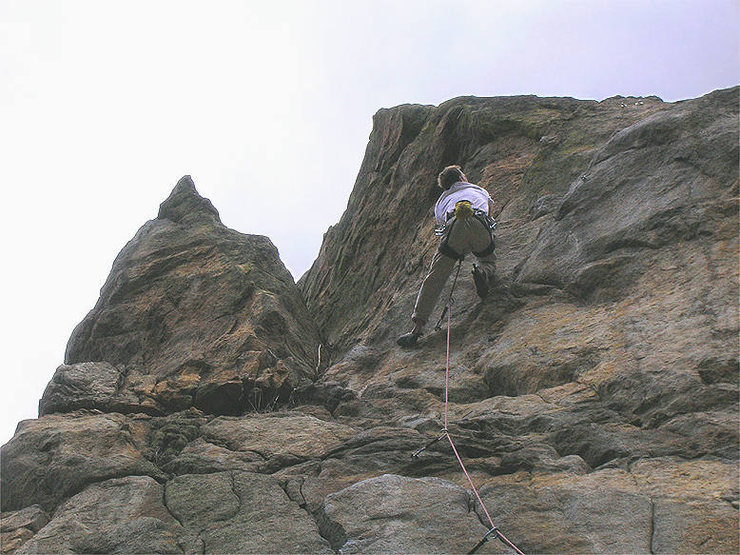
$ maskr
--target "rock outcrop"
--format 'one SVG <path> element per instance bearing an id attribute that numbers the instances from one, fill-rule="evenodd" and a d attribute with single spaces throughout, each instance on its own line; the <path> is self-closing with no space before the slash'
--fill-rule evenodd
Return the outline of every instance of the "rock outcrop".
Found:
<path id="1" fill-rule="evenodd" d="M 180 180 L 168 199 L 161 204 L 158 217 L 144 225 L 116 258 L 97 305 L 75 329 L 67 347 L 65 364 L 58 369 L 40 403 L 41 415 L 83 408 L 126 413 L 164 414 L 193 407 L 215 414 L 236 414 L 286 403 L 296 387 L 311 383 L 317 368 L 318 331 L 276 249 L 267 237 L 240 234 L 223 226 L 212 203 L 198 194 L 189 175 Z"/>
<path id="2" fill-rule="evenodd" d="M 65 359 L 42 396 L 39 419 L 22 422 L 2 453 L 2 552 L 284 552 L 289 553 L 460 552 L 469 550 L 487 531 L 487 522 L 447 444 L 439 441 L 415 459 L 410 454 L 440 433 L 443 412 L 445 333 L 428 330 L 419 350 L 400 350 L 393 341 L 407 325 L 417 290 L 436 245 L 431 218 L 436 173 L 446 164 L 461 163 L 470 179 L 486 187 L 497 202 L 498 283 L 487 300 L 476 299 L 467 260 L 454 293 L 449 428 L 494 521 L 524 552 L 738 552 L 738 87 L 674 104 L 654 98 L 613 98 L 600 102 L 531 97 L 454 99 L 439 106 L 403 106 L 379 112 L 346 213 L 327 233 L 318 258 L 296 287 L 269 239 L 229 231 L 187 176 L 118 256 L 97 304 L 72 334 Z M 489 540 L 479 552 L 507 552 L 503 544 Z"/>

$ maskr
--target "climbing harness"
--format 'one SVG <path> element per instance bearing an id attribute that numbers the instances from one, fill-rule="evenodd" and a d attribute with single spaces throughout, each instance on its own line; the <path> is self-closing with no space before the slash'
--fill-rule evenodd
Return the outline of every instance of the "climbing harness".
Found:
<path id="1" fill-rule="evenodd" d="M 422 452 L 443 439 L 447 438 L 454 454 L 473 491 L 476 498 L 484 512 L 491 527 L 481 539 L 468 553 L 474 555 L 492 536 L 497 538 L 519 555 L 525 555 L 522 551 L 504 535 L 494 523 L 475 486 L 466 468 L 449 432 L 448 427 L 449 386 L 450 364 L 451 311 L 453 300 L 453 293 L 462 262 L 459 258 L 457 272 L 450 291 L 447 304 L 440 320 L 447 316 L 446 362 L 445 381 L 444 414 L 444 425 L 441 435 L 424 445 L 412 454 L 412 458 L 418 458 Z"/>
<path id="2" fill-rule="evenodd" d="M 465 255 L 459 253 L 449 246 L 448 241 L 456 222 L 460 220 L 472 217 L 479 221 L 488 231 L 490 239 L 488 247 L 478 252 L 472 252 L 477 258 L 484 258 L 494 252 L 495 248 L 495 237 L 493 234 L 496 224 L 495 220 L 484 211 L 479 209 L 473 209 L 470 202 L 464 200 L 456 203 L 454 212 L 448 213 L 446 224 L 435 227 L 435 235 L 443 237 L 437 250 L 442 254 L 459 261 L 464 259 Z"/>

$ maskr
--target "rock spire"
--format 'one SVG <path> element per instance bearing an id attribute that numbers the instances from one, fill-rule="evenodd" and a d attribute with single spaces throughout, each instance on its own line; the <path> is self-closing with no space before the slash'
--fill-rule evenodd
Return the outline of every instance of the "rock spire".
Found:
<path id="1" fill-rule="evenodd" d="M 167 199 L 160 205 L 158 219 L 166 219 L 180 223 L 199 220 L 221 223 L 218 212 L 209 199 L 200 196 L 190 175 L 185 175 L 180 179 Z"/>

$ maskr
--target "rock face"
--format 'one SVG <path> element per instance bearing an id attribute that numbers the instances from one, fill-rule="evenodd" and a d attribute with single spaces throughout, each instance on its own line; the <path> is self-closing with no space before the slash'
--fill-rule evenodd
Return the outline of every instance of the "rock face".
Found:
<path id="1" fill-rule="evenodd" d="M 185 175 L 160 207 L 158 217 L 144 225 L 116 258 L 97 305 L 75 329 L 67 347 L 65 364 L 58 369 L 40 403 L 41 415 L 89 407 L 107 411 L 163 414 L 195 407 L 214 414 L 240 414 L 251 408 L 255 410 L 287 402 L 296 387 L 309 382 L 316 371 L 319 334 L 292 280 L 268 238 L 241 234 L 223 226 L 211 202 L 199 196 L 190 177 Z"/>
<path id="2" fill-rule="evenodd" d="M 40 419 L 23 422 L 2 452 L 2 552 L 284 552 L 289 553 L 464 552 L 485 535 L 487 521 L 446 442 L 434 443 L 416 459 L 410 454 L 438 435 L 443 421 L 445 333 L 429 330 L 418 350 L 400 350 L 393 341 L 406 328 L 417 290 L 436 245 L 431 217 L 436 173 L 446 164 L 461 163 L 470 179 L 486 187 L 497 202 L 498 283 L 487 300 L 477 300 L 466 260 L 453 298 L 449 429 L 494 521 L 524 552 L 738 552 L 738 87 L 693 100 L 669 104 L 654 98 L 614 98 L 599 102 L 530 97 L 454 99 L 439 106 L 404 106 L 380 111 L 345 215 L 327 233 L 314 267 L 295 285 L 268 239 L 227 230 L 187 176 L 118 256 L 96 306 L 72 333 L 66 356 L 40 400 Z M 479 552 L 507 553 L 504 545 L 492 539 Z"/>

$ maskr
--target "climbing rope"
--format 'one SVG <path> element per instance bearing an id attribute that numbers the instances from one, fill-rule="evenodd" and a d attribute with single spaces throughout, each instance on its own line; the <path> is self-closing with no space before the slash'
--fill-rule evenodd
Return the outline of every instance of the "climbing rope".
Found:
<path id="1" fill-rule="evenodd" d="M 448 424 L 449 385 L 450 363 L 451 314 L 452 296 L 460 270 L 462 260 L 460 260 L 453 284 L 448 298 L 448 302 L 443 313 L 438 326 L 446 313 L 447 319 L 446 358 L 444 413 L 444 426 L 441 435 L 416 451 L 412 456 L 416 458 L 429 447 L 446 437 L 459 464 L 476 498 L 484 512 L 491 527 L 483 537 L 468 553 L 473 554 L 488 541 L 491 536 L 495 536 L 519 555 L 525 555 L 522 551 L 504 535 L 494 523 L 473 482 L 468 472 L 449 432 Z"/>

